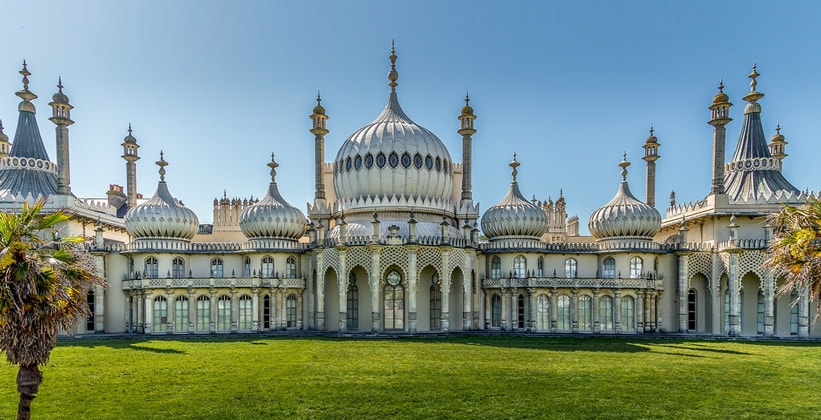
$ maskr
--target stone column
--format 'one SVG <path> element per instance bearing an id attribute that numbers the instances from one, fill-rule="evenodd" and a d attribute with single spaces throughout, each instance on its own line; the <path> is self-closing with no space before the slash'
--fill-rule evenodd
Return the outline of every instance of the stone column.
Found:
<path id="1" fill-rule="evenodd" d="M 175 304 L 173 292 L 172 288 L 167 288 L 166 291 L 167 311 L 166 328 L 166 334 L 172 334 L 175 332 L 176 322 L 176 317 Z"/>
<path id="2" fill-rule="evenodd" d="M 380 296 L 380 275 L 379 271 L 380 255 L 381 248 L 371 247 L 371 266 L 369 274 L 369 285 L 371 290 L 372 318 L 372 331 L 376 333 L 380 332 L 382 329 L 380 313 L 381 313 Z"/>
<path id="3" fill-rule="evenodd" d="M 621 289 L 614 289 L 614 312 L 613 316 L 614 324 L 614 333 L 618 334 L 622 333 L 621 316 L 621 310 L 622 306 L 621 297 Z"/>
<path id="4" fill-rule="evenodd" d="M 261 331 L 261 327 L 259 321 L 259 289 L 255 287 L 252 290 L 252 312 L 251 327 L 252 331 Z"/>
<path id="5" fill-rule="evenodd" d="M 798 337 L 809 337 L 809 295 L 808 290 L 805 286 L 799 289 L 798 314 Z"/>
<path id="6" fill-rule="evenodd" d="M 715 278 L 708 288 L 708 291 L 710 295 L 710 300 L 711 324 L 710 331 L 714 334 L 721 334 L 723 322 L 721 315 L 721 311 L 722 299 L 720 283 L 720 275 L 716 280 Z"/>
<path id="7" fill-rule="evenodd" d="M 450 273 L 445 269 L 443 269 L 443 274 L 441 279 L 442 293 L 442 298 L 441 303 L 442 307 L 441 332 L 449 332 L 449 300 L 451 288 L 451 282 Z"/>
<path id="8" fill-rule="evenodd" d="M 654 293 L 654 307 L 655 321 L 654 323 L 656 332 L 663 332 L 663 318 L 662 320 L 663 312 L 661 309 L 661 296 L 663 291 L 657 289 Z"/>
<path id="9" fill-rule="evenodd" d="M 492 303 L 491 301 L 492 297 L 492 293 L 485 293 L 484 300 L 485 304 L 484 305 L 484 322 L 483 320 L 484 329 L 488 330 L 492 328 L 491 321 L 492 323 Z"/>
<path id="10" fill-rule="evenodd" d="M 535 288 L 527 288 L 528 298 L 528 309 L 527 332 L 533 332 L 537 329 L 535 327 L 536 309 L 536 304 L 535 300 L 536 298 L 535 294 L 536 294 Z"/>
<path id="11" fill-rule="evenodd" d="M 297 295 L 297 324 L 295 328 L 300 330 L 304 328 L 303 316 L 304 308 L 303 309 L 304 301 L 304 289 L 300 289 Z"/>
<path id="12" fill-rule="evenodd" d="M 679 324 L 678 329 L 680 333 L 688 333 L 688 310 L 687 305 L 689 278 L 688 255 L 683 254 L 678 257 L 679 262 L 678 279 L 678 306 Z"/>
<path id="13" fill-rule="evenodd" d="M 571 333 L 579 333 L 578 310 L 578 290 L 574 288 L 571 292 L 571 303 L 570 301 L 571 309 L 570 307 L 571 315 Z"/>
<path id="14" fill-rule="evenodd" d="M 763 336 L 774 336 L 774 291 L 775 287 L 774 280 L 770 271 L 766 270 L 763 277 L 764 287 L 763 291 L 764 301 L 764 327 Z"/>
<path id="15" fill-rule="evenodd" d="M 316 253 L 316 266 L 320 271 L 317 274 L 315 296 L 316 302 L 315 329 L 320 331 L 325 330 L 324 320 L 325 322 L 324 306 L 325 272 L 321 270 L 323 268 L 323 259 L 321 253 Z M 272 301 L 273 299 L 273 293 L 272 295 Z"/>
<path id="16" fill-rule="evenodd" d="M 505 330 L 509 329 L 508 327 L 508 323 L 507 319 L 510 315 L 509 304 L 510 301 L 509 296 L 509 289 L 505 288 L 500 289 L 501 295 L 501 301 L 502 305 L 500 325 L 501 329 Z"/>
<path id="17" fill-rule="evenodd" d="M 339 311 L 338 328 L 339 332 L 343 332 L 347 331 L 347 300 L 348 278 L 346 262 L 346 252 L 344 248 L 339 250 L 339 267 L 340 269 L 337 280 L 338 286 L 338 303 Z"/>
<path id="18" fill-rule="evenodd" d="M 463 330 L 471 330 L 474 328 L 473 315 L 473 278 L 472 273 L 469 272 L 464 274 L 463 283 L 464 288 L 463 295 L 465 298 L 463 304 Z M 476 265 L 474 259 L 469 256 L 471 263 L 470 267 L 475 267 Z"/>
<path id="19" fill-rule="evenodd" d="M 645 300 L 644 307 L 645 311 L 644 318 L 645 330 L 648 332 L 654 332 L 655 326 L 653 314 L 654 298 L 654 292 L 651 290 L 645 290 Z"/>
<path id="20" fill-rule="evenodd" d="M 637 334 L 643 334 L 644 332 L 644 301 L 645 292 L 641 289 L 636 289 L 636 305 L 634 315 L 636 319 L 635 326 Z"/>
<path id="21" fill-rule="evenodd" d="M 592 299 L 592 314 L 593 322 L 592 329 L 593 333 L 600 333 L 600 322 L 599 299 L 600 289 L 594 289 Z"/>
<path id="22" fill-rule="evenodd" d="M 287 299 L 288 293 L 287 289 L 282 288 L 279 293 L 280 302 L 279 307 L 279 314 L 280 330 L 287 330 Z"/>
<path id="23" fill-rule="evenodd" d="M 740 326 L 740 289 L 738 268 L 739 252 L 729 252 L 729 268 L 728 273 L 729 285 L 729 304 L 730 308 L 729 319 L 729 329 L 728 334 L 731 336 L 737 336 L 741 334 Z"/>
<path id="24" fill-rule="evenodd" d="M 95 327 L 95 333 L 105 333 L 105 288 L 101 286 L 95 286 L 95 309 L 94 313 Z"/>
<path id="25" fill-rule="evenodd" d="M 217 315 L 218 317 L 217 308 L 216 289 L 211 288 L 210 291 L 210 298 L 209 302 L 210 306 L 210 333 L 215 334 L 217 331 Z"/>
<path id="26" fill-rule="evenodd" d="M 417 247 L 408 247 L 408 300 L 407 304 L 408 316 L 408 332 L 412 333 L 416 333 L 417 325 L 417 291 L 418 287 L 417 258 Z"/>
<path id="27" fill-rule="evenodd" d="M 557 299 L 557 290 L 555 289 L 551 289 L 549 299 L 550 297 L 550 305 L 549 309 L 550 313 L 550 333 L 557 333 L 557 320 L 558 316 Z"/>
<path id="28" fill-rule="evenodd" d="M 125 325 L 125 331 L 128 333 L 133 333 L 132 305 L 131 300 L 131 292 L 127 292 L 124 301 L 124 307 L 125 311 L 124 315 Z"/>
<path id="29" fill-rule="evenodd" d="M 197 303 L 193 288 L 189 287 L 187 291 L 188 303 L 188 320 L 189 320 L 187 328 L 189 333 L 194 333 L 196 330 L 196 307 Z"/>
<path id="30" fill-rule="evenodd" d="M 152 306 L 153 298 L 147 294 L 144 300 L 145 308 L 145 334 L 151 334 L 153 331 L 153 317 Z"/>
<path id="31" fill-rule="evenodd" d="M 144 303 L 145 290 L 138 290 L 134 293 L 136 294 L 134 303 L 135 307 L 135 322 L 136 326 L 135 331 L 137 333 L 145 333 L 144 326 L 145 322 L 144 311 L 145 306 Z"/>
<path id="32" fill-rule="evenodd" d="M 518 317 L 518 300 L 519 290 L 515 288 L 510 288 L 510 312 L 511 326 L 511 330 L 515 330 L 519 328 Z M 510 280 L 513 282 L 513 279 Z"/>
<path id="33" fill-rule="evenodd" d="M 231 333 L 238 333 L 238 305 L 237 292 L 235 288 L 230 289 L 231 298 L 231 302 L 230 321 L 231 321 L 230 328 Z"/>

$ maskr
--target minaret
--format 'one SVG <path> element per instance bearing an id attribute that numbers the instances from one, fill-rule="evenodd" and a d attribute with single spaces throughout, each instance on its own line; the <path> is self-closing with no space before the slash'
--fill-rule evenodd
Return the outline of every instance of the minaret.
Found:
<path id="1" fill-rule="evenodd" d="M 63 86 L 61 81 L 61 77 L 58 77 L 58 92 L 54 94 L 52 100 L 49 104 L 52 108 L 54 114 L 48 119 L 56 125 L 56 141 L 57 163 L 57 193 L 63 195 L 71 195 L 70 178 L 69 139 L 69 132 L 68 127 L 74 123 L 70 118 L 70 112 L 73 107 L 69 103 L 69 99 L 62 91 Z"/>
<path id="2" fill-rule="evenodd" d="M 659 144 L 655 135 L 654 137 L 654 129 L 652 124 L 649 131 L 650 135 L 646 139 L 644 146 L 644 156 L 643 158 L 646 162 L 646 204 L 652 207 L 655 207 L 655 190 L 656 168 L 655 161 L 659 159 L 658 150 Z"/>
<path id="3" fill-rule="evenodd" d="M 0 120 L 0 158 L 6 158 L 9 154 L 11 144 L 9 140 L 8 136 L 3 133 L 3 129 L 2 120 Z"/>
<path id="4" fill-rule="evenodd" d="M 318 91 L 317 98 L 317 103 L 310 117 L 313 123 L 310 133 L 315 134 L 315 206 L 321 206 L 326 198 L 324 180 L 324 136 L 330 132 L 326 127 L 327 116 L 324 107 L 321 106 L 321 97 Z"/>
<path id="5" fill-rule="evenodd" d="M 132 134 L 131 124 L 129 122 L 128 134 L 124 139 L 122 144 L 124 151 L 122 158 L 126 160 L 127 184 L 126 188 L 127 200 L 127 206 L 130 208 L 136 205 L 137 188 L 136 181 L 136 161 L 140 159 L 138 152 L 139 145 L 137 144 L 137 140 Z"/>
<path id="6" fill-rule="evenodd" d="M 472 204 L 472 183 L 471 179 L 472 171 L 472 136 L 477 131 L 474 127 L 474 121 L 476 117 L 471 106 L 469 104 L 470 99 L 468 94 L 466 94 L 465 101 L 465 105 L 462 109 L 460 116 L 458 118 L 460 122 L 460 128 L 457 132 L 462 136 L 462 156 L 463 164 L 462 187 L 462 193 L 461 198 L 463 202 L 468 202 L 469 205 Z"/>
<path id="7" fill-rule="evenodd" d="M 788 156 L 785 152 L 785 147 L 788 143 L 785 139 L 784 135 L 780 134 L 780 123 L 778 123 L 776 129 L 776 134 L 772 136 L 769 146 L 770 152 L 773 157 L 779 160 L 779 162 L 782 162 L 784 158 Z M 779 172 L 783 168 L 779 165 Z"/>
<path id="8" fill-rule="evenodd" d="M 729 116 L 729 110 L 732 105 L 729 101 L 728 97 L 723 91 L 723 81 L 718 85 L 719 93 L 714 97 L 712 105 L 708 107 L 711 111 L 711 119 L 707 122 L 714 127 L 712 166 L 712 183 L 711 194 L 725 194 L 724 181 L 725 149 L 726 130 L 725 126 L 732 120 Z"/>

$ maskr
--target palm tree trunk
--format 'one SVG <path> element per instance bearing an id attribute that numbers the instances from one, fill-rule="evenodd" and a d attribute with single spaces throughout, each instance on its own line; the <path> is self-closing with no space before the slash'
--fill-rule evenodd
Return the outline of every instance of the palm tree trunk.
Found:
<path id="1" fill-rule="evenodd" d="M 42 374 L 35 363 L 34 365 L 27 365 L 19 367 L 17 379 L 17 387 L 20 394 L 17 419 L 20 420 L 26 420 L 30 419 L 30 407 L 36 393 L 38 392 L 39 386 L 42 381 Z"/>

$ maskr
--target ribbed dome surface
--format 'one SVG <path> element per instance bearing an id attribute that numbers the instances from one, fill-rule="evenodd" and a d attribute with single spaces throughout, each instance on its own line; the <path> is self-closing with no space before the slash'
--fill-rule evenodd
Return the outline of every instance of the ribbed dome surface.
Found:
<path id="1" fill-rule="evenodd" d="M 353 133 L 342 145 L 335 159 L 334 186 L 338 198 L 342 200 L 399 196 L 437 199 L 448 199 L 451 193 L 453 178 L 450 154 L 439 138 L 430 131 L 414 123 L 401 109 L 395 92 L 391 92 L 388 104 L 376 120 Z"/>
<path id="2" fill-rule="evenodd" d="M 278 191 L 276 182 L 271 182 L 265 197 L 255 204 L 246 208 L 241 214 L 239 223 L 242 231 L 249 239 L 282 239 L 297 240 L 304 235 L 306 218 L 302 212 L 285 201 Z"/>
<path id="3" fill-rule="evenodd" d="M 190 240 L 198 231 L 199 223 L 197 216 L 193 211 L 185 207 L 170 194 L 165 181 L 160 181 L 153 197 L 146 202 L 132 207 L 125 216 L 126 231 L 135 238 L 157 238 Z"/>
<path id="4" fill-rule="evenodd" d="M 481 224 L 483 233 L 490 239 L 525 238 L 538 239 L 543 234 L 547 227 L 547 217 L 544 211 L 530 202 L 522 196 L 517 182 L 513 181 L 510 185 L 508 194 L 497 204 L 489 208 L 482 217 Z"/>
<path id="5" fill-rule="evenodd" d="M 661 217 L 658 211 L 654 208 L 635 198 L 630 191 L 627 181 L 623 179 L 615 196 L 608 203 L 594 211 L 589 218 L 588 227 L 592 235 L 597 239 L 625 238 L 651 239 L 659 231 L 661 224 Z"/>

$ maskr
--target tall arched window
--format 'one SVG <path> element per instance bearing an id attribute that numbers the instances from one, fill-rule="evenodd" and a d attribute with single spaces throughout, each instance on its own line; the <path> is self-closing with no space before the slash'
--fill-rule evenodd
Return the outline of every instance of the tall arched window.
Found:
<path id="1" fill-rule="evenodd" d="M 430 330 L 440 330 L 441 328 L 442 312 L 441 314 L 442 306 L 442 294 L 440 282 L 437 274 L 434 274 L 432 278 L 432 284 L 430 288 Z"/>
<path id="2" fill-rule="evenodd" d="M 94 311 L 95 309 L 95 294 L 93 290 L 89 290 L 86 297 L 87 303 L 89 310 L 89 315 L 86 320 L 86 331 L 93 332 L 95 329 Z"/>
<path id="3" fill-rule="evenodd" d="M 386 276 L 387 284 L 384 289 L 384 330 L 400 330 L 404 329 L 404 289 L 401 283 L 401 276 L 397 271 L 393 270 Z"/>
<path id="4" fill-rule="evenodd" d="M 635 279 L 642 277 L 643 269 L 643 260 L 639 257 L 632 257 L 630 260 L 630 273 L 629 277 Z"/>
<path id="5" fill-rule="evenodd" d="M 565 278 L 573 278 L 578 277 L 577 266 L 577 260 L 574 258 L 567 258 L 565 261 Z"/>
<path id="6" fill-rule="evenodd" d="M 729 333 L 730 320 L 730 293 L 727 289 L 724 294 L 724 326 L 723 333 Z"/>
<path id="7" fill-rule="evenodd" d="M 687 302 L 688 318 L 688 330 L 693 331 L 697 331 L 697 293 L 695 289 L 690 289 L 688 292 Z"/>
<path id="8" fill-rule="evenodd" d="M 599 310 L 600 330 L 603 332 L 613 332 L 614 328 L 613 319 L 614 321 L 613 304 L 613 298 L 605 295 L 600 298 L 599 303 Z"/>
<path id="9" fill-rule="evenodd" d="M 174 324 L 174 332 L 188 332 L 189 314 L 189 299 L 185 296 L 178 296 L 175 300 L 175 306 L 174 310 L 175 315 Z"/>
<path id="10" fill-rule="evenodd" d="M 493 294 L 491 298 L 491 328 L 501 328 L 502 308 L 502 304 L 501 297 L 497 294 Z"/>
<path id="11" fill-rule="evenodd" d="M 578 300 L 578 315 L 579 331 L 592 331 L 592 298 L 588 295 L 581 295 Z"/>
<path id="12" fill-rule="evenodd" d="M 603 278 L 616 278 L 616 267 L 615 258 L 609 257 L 604 259 L 603 264 Z"/>
<path id="13" fill-rule="evenodd" d="M 223 295 L 219 297 L 217 304 L 217 331 L 230 331 L 231 327 L 231 298 L 227 295 Z"/>
<path id="14" fill-rule="evenodd" d="M 271 328 L 271 299 L 269 295 L 265 295 L 263 299 L 263 314 L 262 318 L 263 324 L 263 329 L 267 330 Z"/>
<path id="15" fill-rule="evenodd" d="M 571 331 L 571 307 L 570 297 L 566 295 L 560 295 L 557 299 L 557 329 L 564 331 Z"/>
<path id="16" fill-rule="evenodd" d="M 296 258 L 292 256 L 291 256 L 287 258 L 286 263 L 286 270 L 285 277 L 288 278 L 297 278 Z"/>
<path id="17" fill-rule="evenodd" d="M 514 271 L 514 278 L 527 278 L 527 265 L 526 258 L 522 255 L 514 257 L 513 261 Z"/>
<path id="18" fill-rule="evenodd" d="M 296 328 L 298 319 L 297 304 L 297 297 L 293 294 L 289 294 L 286 299 L 286 316 L 287 328 Z"/>
<path id="19" fill-rule="evenodd" d="M 351 272 L 348 279 L 347 294 L 347 320 L 346 324 L 349 331 L 358 331 L 358 319 L 359 305 L 357 279 L 355 274 Z"/>
<path id="20" fill-rule="evenodd" d="M 159 296 L 154 299 L 153 306 L 153 316 L 154 332 L 163 332 L 167 331 L 167 320 L 168 312 L 167 301 L 165 297 Z"/>
<path id="21" fill-rule="evenodd" d="M 525 302 L 524 295 L 520 294 L 517 300 L 517 328 L 525 328 Z"/>
<path id="22" fill-rule="evenodd" d="M 185 263 L 182 257 L 175 257 L 172 262 L 172 269 L 171 273 L 173 278 L 183 278 L 185 275 Z"/>
<path id="23" fill-rule="evenodd" d="M 210 332 L 210 297 L 203 295 L 198 297 L 197 301 L 196 314 L 196 330 L 199 332 Z"/>
<path id="24" fill-rule="evenodd" d="M 253 312 L 251 296 L 247 295 L 242 295 L 239 300 L 238 311 L 238 329 L 241 331 L 251 331 L 252 327 L 252 316 Z"/>
<path id="25" fill-rule="evenodd" d="M 250 257 L 245 257 L 244 262 L 244 277 L 250 277 L 251 275 L 251 261 Z"/>
<path id="26" fill-rule="evenodd" d="M 536 326 L 537 330 L 541 331 L 545 331 L 549 330 L 550 326 L 549 321 L 549 299 L 547 295 L 542 294 L 537 297 L 537 313 Z"/>
<path id="27" fill-rule="evenodd" d="M 541 278 L 544 274 L 544 261 L 543 257 L 539 257 L 537 260 L 537 276 Z"/>
<path id="28" fill-rule="evenodd" d="M 499 257 L 498 256 L 494 256 L 491 260 L 491 278 L 494 279 L 500 279 L 501 277 L 501 261 Z"/>
<path id="29" fill-rule="evenodd" d="M 223 263 L 222 259 L 218 258 L 215 258 L 211 260 L 211 277 L 214 278 L 222 278 L 223 276 Z"/>
<path id="30" fill-rule="evenodd" d="M 759 291 L 758 295 L 757 306 L 757 334 L 764 334 L 764 312 L 765 304 L 763 292 Z"/>
<path id="31" fill-rule="evenodd" d="M 621 325 L 623 331 L 635 331 L 635 299 L 631 296 L 622 296 L 621 319 Z"/>
<path id="32" fill-rule="evenodd" d="M 154 257 L 149 257 L 145 259 L 144 276 L 146 278 L 158 278 L 158 260 Z"/>
<path id="33" fill-rule="evenodd" d="M 798 305 L 800 304 L 799 300 L 799 296 L 797 292 L 793 291 L 790 296 L 790 335 L 798 335 L 799 314 Z"/>
<path id="34" fill-rule="evenodd" d="M 274 262 L 273 258 L 269 256 L 266 256 L 262 258 L 260 274 L 262 278 L 272 278 L 274 274 Z"/>

